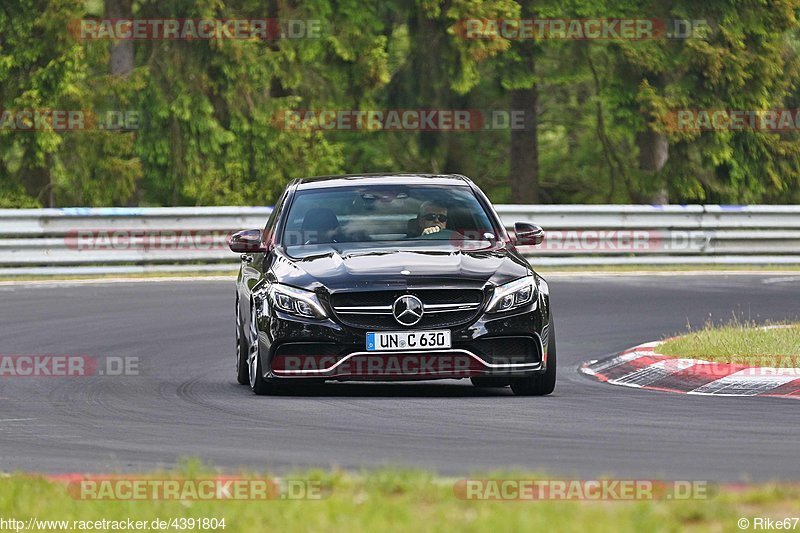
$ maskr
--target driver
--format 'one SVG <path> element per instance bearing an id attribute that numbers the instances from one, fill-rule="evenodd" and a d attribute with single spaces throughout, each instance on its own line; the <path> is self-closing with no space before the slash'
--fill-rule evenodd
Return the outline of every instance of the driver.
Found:
<path id="1" fill-rule="evenodd" d="M 421 204 L 418 212 L 417 221 L 418 227 L 421 235 L 426 235 L 438 232 L 446 228 L 448 218 L 447 213 L 447 208 L 432 201 L 426 201 Z"/>

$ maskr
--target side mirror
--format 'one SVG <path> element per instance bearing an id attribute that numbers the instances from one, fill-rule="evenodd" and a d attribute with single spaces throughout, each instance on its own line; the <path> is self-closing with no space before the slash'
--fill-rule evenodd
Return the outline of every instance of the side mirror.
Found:
<path id="1" fill-rule="evenodd" d="M 232 251 L 236 253 L 256 253 L 266 251 L 266 248 L 262 244 L 262 231 L 259 229 L 249 229 L 233 234 L 230 239 L 229 246 Z"/>
<path id="2" fill-rule="evenodd" d="M 528 223 L 517 222 L 514 226 L 516 237 L 516 245 L 522 246 L 529 245 L 540 245 L 544 240 L 545 236 L 545 232 L 540 226 Z"/>

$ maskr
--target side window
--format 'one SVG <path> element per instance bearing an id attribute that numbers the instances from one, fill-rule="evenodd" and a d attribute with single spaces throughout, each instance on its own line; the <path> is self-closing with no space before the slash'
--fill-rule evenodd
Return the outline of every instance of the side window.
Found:
<path id="1" fill-rule="evenodd" d="M 262 240 L 268 242 L 274 240 L 273 232 L 275 231 L 275 227 L 281 211 L 288 195 L 288 190 L 281 197 L 273 209 L 269 217 L 264 230 Z"/>

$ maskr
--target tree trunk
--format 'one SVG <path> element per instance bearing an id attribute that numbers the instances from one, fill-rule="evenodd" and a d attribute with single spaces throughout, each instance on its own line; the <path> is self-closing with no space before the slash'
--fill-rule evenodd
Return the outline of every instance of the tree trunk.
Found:
<path id="1" fill-rule="evenodd" d="M 655 177 L 662 170 L 668 159 L 669 155 L 669 144 L 666 136 L 648 129 L 646 131 L 638 133 L 636 140 L 639 150 L 639 166 L 640 170 L 644 171 Z M 665 204 L 669 203 L 668 192 L 664 184 L 652 195 L 651 202 L 657 204 Z"/>
<path id="2" fill-rule="evenodd" d="M 526 89 L 511 90 L 511 108 L 512 112 L 524 111 L 524 129 L 512 129 L 511 134 L 510 161 L 512 203 L 525 204 L 538 203 L 540 199 L 538 165 L 537 112 L 538 88 L 534 86 Z"/>
<path id="3" fill-rule="evenodd" d="M 451 96 L 446 75 L 440 61 L 445 51 L 441 36 L 446 34 L 440 20 L 432 20 L 420 12 L 416 15 L 415 26 L 416 36 L 411 63 L 413 99 L 417 108 L 442 109 L 447 107 Z M 418 146 L 423 165 L 433 172 L 439 172 L 442 165 L 442 145 L 446 142 L 445 135 L 453 135 L 436 130 L 430 131 L 424 129 L 418 133 Z"/>
<path id="4" fill-rule="evenodd" d="M 109 46 L 110 53 L 109 64 L 110 73 L 114 75 L 126 76 L 134 69 L 134 40 L 121 40 L 119 41 L 112 41 Z M 105 0 L 105 18 L 110 19 L 130 19 L 133 17 L 132 12 L 132 0 Z"/>
<path id="5" fill-rule="evenodd" d="M 32 197 L 36 198 L 41 204 L 47 207 L 52 207 L 51 203 L 50 188 L 50 174 L 49 169 L 42 167 L 30 167 L 20 173 L 24 177 L 23 181 L 23 185 L 27 194 Z"/>
<path id="6" fill-rule="evenodd" d="M 514 89 L 510 91 L 511 113 L 522 111 L 524 119 L 523 126 L 520 130 L 512 122 L 510 154 L 510 178 L 512 198 L 510 202 L 520 204 L 528 204 L 539 203 L 540 199 L 538 164 L 538 141 L 537 134 L 538 118 L 537 114 L 538 94 L 538 87 L 533 83 L 531 87 Z M 529 64 L 531 74 L 535 73 L 536 59 L 536 44 L 532 41 L 516 43 L 519 55 Z M 521 1 L 521 16 L 528 18 L 536 18 L 537 14 L 534 8 L 534 0 Z"/>

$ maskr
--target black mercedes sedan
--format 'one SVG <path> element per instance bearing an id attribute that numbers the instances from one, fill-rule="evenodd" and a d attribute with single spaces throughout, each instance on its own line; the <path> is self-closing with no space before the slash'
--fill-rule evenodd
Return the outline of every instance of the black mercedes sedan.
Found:
<path id="1" fill-rule="evenodd" d="M 469 179 L 461 175 L 373 174 L 292 180 L 280 198 L 264 228 L 241 231 L 231 236 L 230 249 L 242 255 L 236 294 L 236 364 L 239 384 L 248 384 L 257 395 L 286 392 L 307 383 L 329 380 L 415 380 L 468 378 L 478 387 L 510 387 L 518 395 L 550 395 L 556 381 L 556 341 L 547 285 L 516 248 L 540 244 L 545 232 L 534 224 L 516 223 L 513 233 L 507 232 L 485 194 Z"/>

